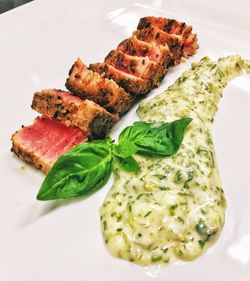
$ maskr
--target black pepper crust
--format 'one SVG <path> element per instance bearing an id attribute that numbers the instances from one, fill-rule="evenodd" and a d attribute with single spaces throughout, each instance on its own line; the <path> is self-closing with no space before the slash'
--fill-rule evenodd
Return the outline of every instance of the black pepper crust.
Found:
<path id="1" fill-rule="evenodd" d="M 33 101 L 31 107 L 35 110 L 44 115 L 67 126 L 76 126 L 80 128 L 90 139 L 95 138 L 102 138 L 106 136 L 114 125 L 119 119 L 119 117 L 110 113 L 100 106 L 91 101 L 87 100 L 82 100 L 72 96 L 70 92 L 65 92 L 60 90 L 54 89 L 49 89 L 34 93 Z M 98 120 L 98 126 L 95 124 Z"/>
<path id="2" fill-rule="evenodd" d="M 152 89 L 148 89 L 148 91 L 152 90 L 155 86 L 159 85 L 160 82 L 165 75 L 166 74 L 165 67 L 160 64 L 145 57 L 137 56 L 133 56 L 126 54 L 120 50 L 116 49 L 111 51 L 105 58 L 104 63 L 111 65 L 119 70 L 123 71 L 141 78 L 143 79 L 150 80 Z"/>
<path id="3" fill-rule="evenodd" d="M 103 76 L 98 73 L 91 70 L 91 68 L 87 68 L 79 58 L 71 68 L 69 72 L 69 77 L 67 80 L 65 85 L 68 90 L 72 91 L 72 93 L 83 99 L 87 99 L 91 100 L 100 105 L 110 112 L 116 114 L 121 115 L 128 111 L 132 107 L 133 103 L 133 99 L 130 94 L 123 89 L 117 85 L 115 81 L 111 79 L 107 79 Z"/>
<path id="4" fill-rule="evenodd" d="M 107 78 L 115 80 L 118 85 L 123 88 L 128 92 L 130 93 L 133 98 L 137 95 L 144 94 L 146 94 L 151 91 L 153 87 L 152 83 L 153 82 L 148 79 L 143 79 L 143 78 L 128 74 L 125 72 L 119 70 L 108 64 L 104 63 L 98 63 L 94 64 L 90 64 L 90 69 L 97 72 Z"/>

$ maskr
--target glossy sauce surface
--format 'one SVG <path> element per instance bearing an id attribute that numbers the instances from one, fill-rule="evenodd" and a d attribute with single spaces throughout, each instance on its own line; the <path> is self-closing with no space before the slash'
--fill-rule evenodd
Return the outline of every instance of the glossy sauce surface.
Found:
<path id="1" fill-rule="evenodd" d="M 203 253 L 211 243 L 213 243 L 224 224 L 226 202 L 221 185 L 212 138 L 211 129 L 218 103 L 228 82 L 236 76 L 241 74 L 246 67 L 246 63 L 238 56 L 230 56 L 213 62 L 207 56 L 198 63 L 192 65 L 191 69 L 183 73 L 181 77 L 163 93 L 150 100 L 142 101 L 137 112 L 141 121 L 157 123 L 170 122 L 183 117 L 191 117 L 193 120 L 186 130 L 183 142 L 180 149 L 173 157 L 163 158 L 153 158 L 136 156 L 141 166 L 141 171 L 136 174 L 127 173 L 122 171 L 117 172 L 115 182 L 104 202 L 100 212 L 103 237 L 109 251 L 115 256 L 143 265 L 148 265 L 154 263 L 168 263 L 177 259 L 188 260 L 194 259 Z"/>

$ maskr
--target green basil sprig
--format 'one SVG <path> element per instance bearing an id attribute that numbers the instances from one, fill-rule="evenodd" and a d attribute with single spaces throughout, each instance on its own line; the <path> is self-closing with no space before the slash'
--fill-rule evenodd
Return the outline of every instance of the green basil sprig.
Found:
<path id="1" fill-rule="evenodd" d="M 109 139 L 83 143 L 78 145 L 58 158 L 52 168 L 47 175 L 41 187 L 37 196 L 37 200 L 42 200 L 65 199 L 80 196 L 94 191 L 100 188 L 106 184 L 112 172 L 114 160 L 119 163 L 119 167 L 128 172 L 140 172 L 140 166 L 132 155 L 139 153 L 151 156 L 172 156 L 177 152 L 183 139 L 185 129 L 192 120 L 189 118 L 183 118 L 170 123 L 165 123 L 160 125 L 142 122 L 136 122 L 131 126 L 124 129 L 120 135 L 118 141 L 117 145 Z"/>
<path id="2" fill-rule="evenodd" d="M 113 158 L 112 151 L 112 142 L 109 140 L 98 140 L 100 141 L 88 142 L 76 146 L 72 149 L 59 157 L 46 177 L 37 196 L 37 200 L 49 200 L 62 198 L 63 199 L 79 196 L 95 190 L 105 185 L 111 175 Z"/>
<path id="3" fill-rule="evenodd" d="M 132 153 L 138 152 L 143 153 L 148 155 L 163 156 L 170 156 L 176 153 L 180 146 L 183 139 L 185 129 L 192 119 L 188 118 L 183 118 L 169 123 L 165 123 L 161 125 L 153 124 L 142 122 L 136 122 L 131 126 L 125 128 L 119 137 L 119 144 L 123 150 L 127 150 L 131 149 Z"/>
<path id="4" fill-rule="evenodd" d="M 130 156 L 128 157 L 123 157 L 125 158 L 119 157 L 117 157 L 117 159 L 119 163 L 119 164 L 122 168 L 123 169 L 128 172 L 138 172 L 140 171 L 140 167 L 138 163 L 135 159 L 134 157 Z"/>

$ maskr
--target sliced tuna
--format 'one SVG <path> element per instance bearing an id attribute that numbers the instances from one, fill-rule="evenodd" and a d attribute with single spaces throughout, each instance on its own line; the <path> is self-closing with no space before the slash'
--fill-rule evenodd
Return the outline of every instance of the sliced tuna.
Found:
<path id="1" fill-rule="evenodd" d="M 53 89 L 49 89 L 34 93 L 32 104 L 32 108 L 42 114 L 54 120 L 59 121 L 63 124 L 67 126 L 77 126 L 83 131 L 85 135 L 91 138 L 101 138 L 105 136 L 111 129 L 115 123 L 119 120 L 118 116 L 112 114 L 105 110 L 104 108 L 93 102 L 88 100 L 83 100 L 76 96 L 74 96 L 69 92 Z"/>
<path id="2" fill-rule="evenodd" d="M 13 133 L 12 140 L 12 151 L 20 158 L 27 163 L 40 170 L 45 173 L 49 171 L 56 160 L 60 156 L 72 148 L 76 145 L 88 140 L 87 136 L 83 132 L 83 131 L 76 127 L 69 127 L 45 117 L 37 117 L 32 125 L 28 126 L 25 126 L 14 134 Z"/>
<path id="3" fill-rule="evenodd" d="M 110 112 L 119 114 L 119 115 L 124 113 L 130 109 L 133 103 L 133 99 L 129 93 L 125 92 L 125 90 L 118 86 L 116 82 L 111 79 L 107 79 L 99 74 L 88 69 L 82 61 L 79 58 L 73 65 L 69 73 L 69 77 L 67 80 L 66 85 L 67 89 L 73 92 L 73 93 L 81 98 L 85 98 L 91 100 L 100 105 Z"/>

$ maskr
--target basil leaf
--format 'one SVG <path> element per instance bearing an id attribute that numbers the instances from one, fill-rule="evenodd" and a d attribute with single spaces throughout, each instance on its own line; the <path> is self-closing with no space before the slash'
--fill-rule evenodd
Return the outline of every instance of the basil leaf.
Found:
<path id="1" fill-rule="evenodd" d="M 79 196 L 95 190 L 105 185 L 109 178 L 112 170 L 112 163 L 113 159 L 112 150 L 112 142 L 100 140 L 100 141 L 88 142 L 78 145 L 58 158 L 50 171 L 47 175 L 43 183 L 37 196 L 37 200 L 49 200 L 62 198 L 63 199 Z"/>
<path id="2" fill-rule="evenodd" d="M 140 122 L 136 122 L 131 126 L 127 127 L 123 130 L 119 136 L 118 141 L 121 146 L 122 146 L 127 143 L 134 143 L 135 145 L 136 141 L 137 141 L 144 137 L 148 130 L 151 125 L 151 123 Z"/>
<path id="3" fill-rule="evenodd" d="M 170 156 L 177 152 L 183 139 L 185 129 L 192 120 L 189 118 L 184 118 L 170 123 L 158 125 L 142 122 L 136 122 L 131 126 L 123 130 L 119 137 L 119 145 L 114 144 L 110 138 L 92 142 L 88 142 L 78 145 L 60 157 L 58 159 L 46 177 L 41 187 L 37 196 L 37 200 L 49 200 L 62 198 L 63 199 L 79 196 L 87 193 L 92 192 L 106 184 L 112 171 L 112 167 L 114 156 L 122 168 L 129 172 L 136 172 L 140 171 L 140 167 L 136 160 L 131 156 L 138 152 L 150 155 L 163 156 Z"/>
<path id="4" fill-rule="evenodd" d="M 123 146 L 114 144 L 113 147 L 113 151 L 114 155 L 115 155 L 122 158 L 126 158 L 136 153 L 138 149 L 136 145 L 135 144 L 126 142 L 127 143 L 123 143 Z"/>
<path id="5" fill-rule="evenodd" d="M 183 118 L 185 119 L 180 119 L 173 122 L 164 124 L 157 127 L 150 127 L 146 136 L 140 140 L 137 146 L 139 146 L 138 152 L 139 152 L 151 155 L 164 156 L 171 156 L 175 154 L 178 150 L 182 142 L 184 135 L 185 130 L 188 125 L 193 119 L 187 118 Z"/>
<path id="6" fill-rule="evenodd" d="M 132 126 L 125 128 L 122 132 L 119 137 L 119 142 L 120 146 L 129 142 L 134 144 L 138 148 L 137 152 L 143 153 L 148 155 L 161 156 L 170 156 L 175 154 L 178 150 L 180 146 L 183 139 L 185 129 L 192 120 L 193 119 L 188 118 L 184 118 L 172 122 L 163 124 L 158 126 L 154 124 L 142 122 L 135 122 Z"/>
<path id="7" fill-rule="evenodd" d="M 140 167 L 137 161 L 131 156 L 125 158 L 117 157 L 117 159 L 120 165 L 125 171 L 130 172 L 138 172 L 140 171 Z"/>

